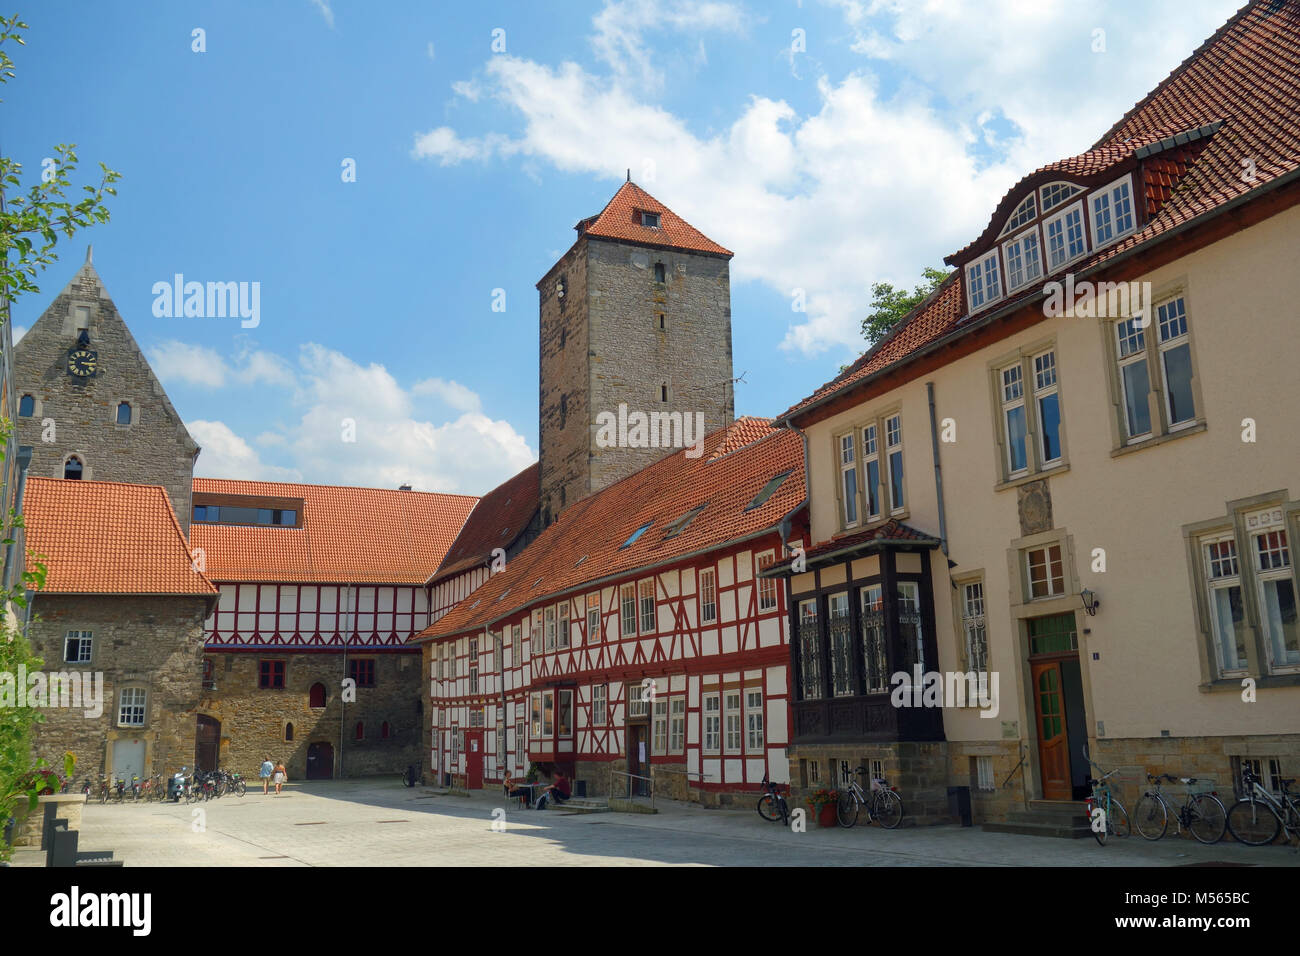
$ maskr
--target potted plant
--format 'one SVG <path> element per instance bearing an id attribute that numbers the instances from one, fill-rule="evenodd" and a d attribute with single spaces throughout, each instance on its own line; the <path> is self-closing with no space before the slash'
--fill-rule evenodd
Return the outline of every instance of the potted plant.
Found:
<path id="1" fill-rule="evenodd" d="M 837 825 L 836 811 L 839 795 L 837 790 L 822 788 L 815 791 L 808 796 L 806 801 L 812 810 L 820 825 L 824 827 L 832 827 Z"/>

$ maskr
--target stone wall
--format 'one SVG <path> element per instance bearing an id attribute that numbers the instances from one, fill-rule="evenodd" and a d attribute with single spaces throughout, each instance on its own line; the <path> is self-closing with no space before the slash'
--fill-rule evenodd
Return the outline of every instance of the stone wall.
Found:
<path id="1" fill-rule="evenodd" d="M 183 530 L 189 532 L 193 464 L 198 449 L 92 267 L 85 265 L 14 348 L 14 378 L 17 395 L 31 394 L 35 400 L 35 414 L 18 420 L 18 443 L 33 447 L 30 475 L 62 478 L 67 457 L 76 454 L 84 465 L 83 479 L 163 485 Z M 68 352 L 78 343 L 79 308 L 89 314 L 89 349 L 97 353 L 97 373 L 88 379 L 74 379 L 67 371 Z M 117 405 L 124 401 L 131 404 L 133 420 L 129 425 L 116 425 Z"/>
<path id="2" fill-rule="evenodd" d="M 1006 820 L 1009 813 L 1025 811 L 1029 797 L 1026 791 L 1026 774 L 1033 772 L 1027 750 L 1024 763 L 1020 764 L 1022 741 L 1010 740 L 971 742 L 949 741 L 949 786 L 969 786 L 971 790 L 972 818 L 974 825 L 989 822 Z M 975 760 L 986 756 L 991 761 L 993 789 L 980 789 Z"/>
<path id="3" fill-rule="evenodd" d="M 542 523 L 548 524 L 568 505 L 586 496 L 591 490 L 588 471 L 591 415 L 589 411 L 588 264 L 587 257 L 588 242 L 580 241 L 558 262 L 538 285 L 540 302 L 539 359 L 539 455 Z M 564 282 L 564 297 L 557 295 L 556 284 Z"/>
<path id="4" fill-rule="evenodd" d="M 1145 773 L 1196 777 L 1201 780 L 1212 780 L 1224 804 L 1230 804 L 1239 785 L 1240 758 L 1258 760 L 1264 773 L 1271 758 L 1280 763 L 1280 775 L 1285 778 L 1300 778 L 1300 734 L 1263 734 L 1258 735 L 1139 738 L 1099 738 L 1090 744 L 1094 761 L 1107 771 L 1119 768 L 1121 796 L 1130 798 L 1130 809 L 1146 784 Z"/>
<path id="5" fill-rule="evenodd" d="M 89 777 L 97 787 L 99 777 L 111 771 L 114 745 L 136 746 L 143 741 L 145 775 L 173 772 L 180 765 L 193 763 L 195 744 L 195 714 L 201 684 L 202 628 L 209 601 L 202 597 L 81 596 L 35 594 L 32 607 L 35 618 L 27 632 L 36 653 L 45 661 L 44 672 L 59 671 L 84 677 L 102 672 L 104 684 L 102 715 L 87 717 L 84 708 L 48 708 L 45 722 L 37 726 L 34 754 L 45 758 L 53 768 L 62 768 L 64 751 L 76 754 L 76 781 Z M 146 689 L 146 715 L 143 727 L 120 727 L 117 723 L 119 694 L 126 686 Z M 65 635 L 69 630 L 92 631 L 92 660 L 86 664 L 63 663 Z"/>
<path id="6" fill-rule="evenodd" d="M 951 784 L 949 780 L 949 744 L 945 742 L 895 742 L 891 743 L 802 744 L 794 745 L 789 749 L 791 789 L 790 808 L 806 806 L 806 798 L 812 791 L 823 788 L 836 789 L 840 786 L 840 763 L 847 760 L 850 773 L 858 766 L 871 767 L 871 760 L 880 761 L 884 778 L 897 789 L 904 806 L 904 826 L 956 823 L 949 809 L 947 789 Z M 859 783 L 866 789 L 870 783 L 860 776 Z M 813 779 L 813 765 L 817 766 L 817 779 Z M 962 779 L 962 786 L 970 782 Z"/>
<path id="7" fill-rule="evenodd" d="M 269 648 L 259 652 L 207 651 L 205 656 L 213 660 L 213 689 L 203 691 L 197 711 L 220 720 L 220 765 L 254 779 L 264 758 L 284 761 L 291 780 L 306 778 L 308 747 L 317 741 L 330 745 L 334 760 L 334 776 L 352 777 L 380 773 L 400 773 L 411 764 L 428 769 L 424 707 L 420 697 L 428 691 L 422 678 L 421 656 L 414 653 L 348 651 L 348 659 L 367 658 L 375 661 L 375 687 L 357 687 L 355 702 L 341 702 L 342 681 L 347 671 L 342 652 L 277 652 Z M 259 689 L 259 661 L 270 659 L 285 661 L 285 688 Z M 325 687 L 325 708 L 310 707 L 310 688 L 318 682 Z M 364 738 L 356 739 L 356 724 L 362 723 Z M 382 737 L 382 723 L 389 723 L 389 738 Z M 292 740 L 286 740 L 286 729 L 292 724 Z"/>

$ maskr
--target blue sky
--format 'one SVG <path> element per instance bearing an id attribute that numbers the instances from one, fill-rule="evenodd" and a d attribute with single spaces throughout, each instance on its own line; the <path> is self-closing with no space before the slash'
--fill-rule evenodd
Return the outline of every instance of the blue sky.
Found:
<path id="1" fill-rule="evenodd" d="M 197 474 L 482 493 L 537 457 L 537 280 L 572 243 L 574 222 L 601 209 L 631 167 L 634 181 L 731 250 L 737 414 L 774 415 L 816 388 L 862 349 L 857 330 L 873 280 L 907 283 L 980 232 L 1003 192 L 1036 166 L 1082 151 L 1231 15 L 1239 0 L 1120 3 L 999 2 L 642 0 L 479 4 L 278 0 L 274 3 L 42 3 L 29 13 L 28 46 L 13 51 L 18 76 L 4 90 L 2 148 L 34 178 L 55 142 L 77 143 L 83 183 L 101 159 L 124 175 L 109 223 L 62 247 L 62 260 L 13 314 L 16 331 L 29 326 L 80 265 L 87 241 L 107 287 L 203 451 Z M 260 282 L 260 325 L 241 329 L 239 319 L 154 317 L 152 286 L 179 273 L 188 280 Z M 356 420 L 356 441 L 340 441 L 342 418 Z M 492 311 L 494 289 L 505 289 L 506 311 Z M 356 182 L 343 182 L 342 166 L 355 160 Z M 203 29 L 205 52 L 192 51 L 194 29 Z"/>

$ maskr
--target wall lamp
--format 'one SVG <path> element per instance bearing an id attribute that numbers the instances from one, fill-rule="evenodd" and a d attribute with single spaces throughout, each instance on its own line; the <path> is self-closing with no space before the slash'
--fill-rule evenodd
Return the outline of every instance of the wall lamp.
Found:
<path id="1" fill-rule="evenodd" d="M 1086 588 L 1081 591 L 1080 595 L 1082 602 L 1083 608 L 1089 616 L 1095 616 L 1100 603 L 1095 592 Z"/>

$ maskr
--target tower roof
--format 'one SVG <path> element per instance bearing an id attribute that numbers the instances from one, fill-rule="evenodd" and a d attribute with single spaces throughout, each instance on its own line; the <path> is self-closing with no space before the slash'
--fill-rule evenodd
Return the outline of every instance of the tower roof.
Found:
<path id="1" fill-rule="evenodd" d="M 707 237 L 630 180 L 623 184 L 600 213 L 582 220 L 575 227 L 579 235 L 617 240 L 655 247 L 685 250 L 730 258 L 733 253 Z M 659 226 L 643 225 L 642 213 L 658 214 Z"/>

